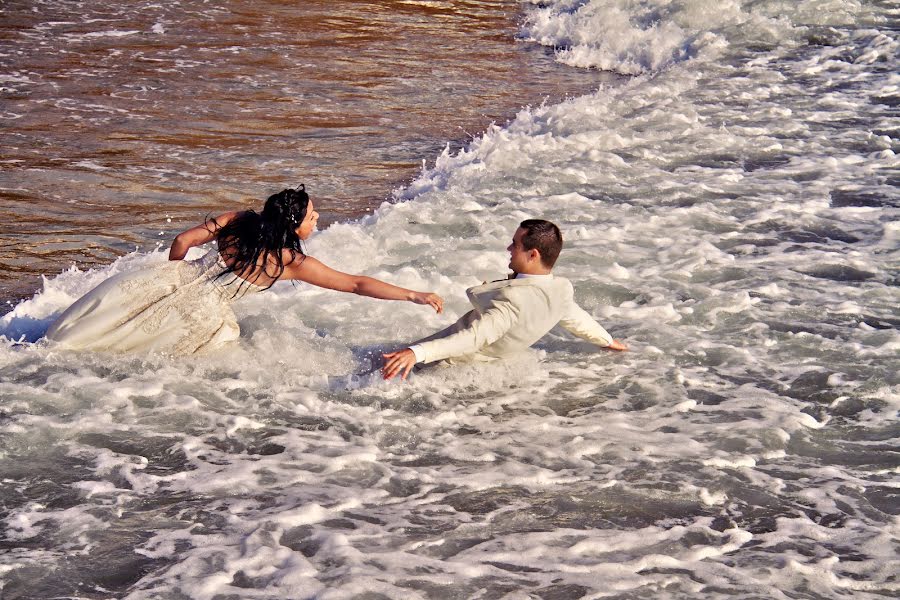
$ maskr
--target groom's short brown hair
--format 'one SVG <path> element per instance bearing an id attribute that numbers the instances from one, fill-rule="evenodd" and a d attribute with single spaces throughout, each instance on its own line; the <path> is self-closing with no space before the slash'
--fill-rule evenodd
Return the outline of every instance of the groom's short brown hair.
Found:
<path id="1" fill-rule="evenodd" d="M 525 250 L 537 249 L 540 254 L 542 264 L 549 269 L 553 267 L 562 249 L 563 241 L 560 230 L 554 223 L 540 219 L 528 219 L 520 223 L 520 227 L 524 229 L 526 233 L 522 238 L 522 243 Z"/>

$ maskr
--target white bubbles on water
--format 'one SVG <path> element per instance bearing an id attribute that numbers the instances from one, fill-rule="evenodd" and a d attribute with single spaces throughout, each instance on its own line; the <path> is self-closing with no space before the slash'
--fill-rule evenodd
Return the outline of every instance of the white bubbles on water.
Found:
<path id="1" fill-rule="evenodd" d="M 708 3 L 568 2 L 565 24 L 619 10 L 619 31 L 638 46 L 661 40 L 659 57 L 619 49 L 608 56 L 647 74 L 563 103 L 523 110 L 508 127 L 494 127 L 460 153 L 447 153 L 371 218 L 331 226 L 311 240 L 308 251 L 329 265 L 445 295 L 446 316 L 406 303 L 382 302 L 286 283 L 237 304 L 242 340 L 214 354 L 186 358 L 77 355 L 26 342 L 0 347 L 2 460 L 8 482 L 6 526 L 23 550 L 0 558 L 11 588 L 21 589 L 28 569 L 53 570 L 64 551 L 99 581 L 94 548 L 113 549 L 137 563 L 113 566 L 130 598 L 232 595 L 349 597 L 367 590 L 387 597 L 500 596 L 527 590 L 546 597 L 659 596 L 702 598 L 798 595 L 873 598 L 897 593 L 893 493 L 898 373 L 896 136 L 894 125 L 895 35 L 832 29 L 865 11 L 856 3 L 829 3 L 839 15 L 805 1 L 787 15 L 773 13 L 774 3 L 723 3 L 722 13 L 706 16 Z M 517 361 L 421 370 L 403 386 L 378 379 L 378 355 L 442 327 L 467 310 L 464 288 L 505 274 L 506 248 L 518 221 L 538 215 L 560 223 L 567 241 L 556 272 L 574 281 L 577 300 L 633 349 L 627 354 L 604 353 L 555 331 Z M 108 275 L 165 260 L 157 253 L 131 254 L 100 270 L 62 272 L 0 321 L 6 338 L 36 341 L 48 319 Z M 701 52 L 675 60 L 678 48 L 714 35 L 716 60 Z M 661 23 L 631 32 L 652 10 Z M 603 47 L 597 31 L 576 43 Z M 52 483 L 42 487 L 19 464 Z"/>

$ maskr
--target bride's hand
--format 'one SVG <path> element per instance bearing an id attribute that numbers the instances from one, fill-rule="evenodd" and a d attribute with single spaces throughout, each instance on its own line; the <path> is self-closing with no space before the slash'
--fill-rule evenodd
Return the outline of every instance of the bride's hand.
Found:
<path id="1" fill-rule="evenodd" d="M 419 304 L 428 305 L 434 308 L 438 314 L 443 313 L 443 300 L 439 295 L 428 292 L 414 292 L 412 296 L 411 301 Z"/>

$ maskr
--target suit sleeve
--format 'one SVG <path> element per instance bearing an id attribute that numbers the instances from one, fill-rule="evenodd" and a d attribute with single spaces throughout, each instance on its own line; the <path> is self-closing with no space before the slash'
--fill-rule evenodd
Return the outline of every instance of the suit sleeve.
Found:
<path id="1" fill-rule="evenodd" d="M 419 362 L 429 363 L 441 360 L 475 353 L 499 339 L 509 331 L 519 318 L 519 309 L 507 300 L 495 300 L 492 306 L 465 328 L 442 339 L 437 339 L 417 344 L 414 352 Z"/>
<path id="2" fill-rule="evenodd" d="M 584 310 L 573 301 L 567 314 L 560 320 L 559 325 L 571 333 L 581 338 L 585 339 L 602 347 L 609 346 L 613 341 L 612 336 Z"/>

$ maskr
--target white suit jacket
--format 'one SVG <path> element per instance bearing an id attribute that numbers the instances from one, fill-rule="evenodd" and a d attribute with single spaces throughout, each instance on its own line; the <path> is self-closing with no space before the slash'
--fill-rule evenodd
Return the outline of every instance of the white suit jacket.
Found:
<path id="1" fill-rule="evenodd" d="M 507 357 L 527 349 L 558 324 L 577 336 L 605 347 L 612 343 L 613 339 L 605 329 L 575 303 L 573 286 L 567 279 L 550 275 L 541 277 L 530 277 L 499 281 L 469 288 L 467 294 L 474 308 L 450 327 L 411 345 L 418 362 L 429 363 L 445 359 L 468 360 L 491 360 Z"/>

